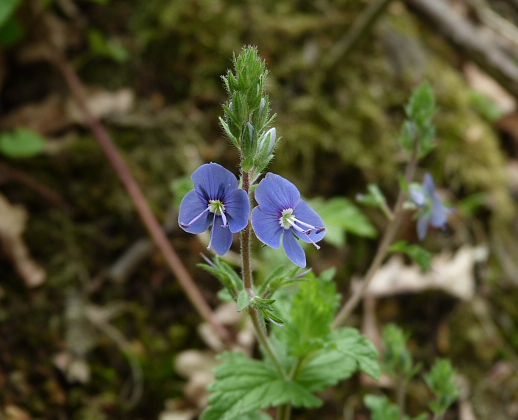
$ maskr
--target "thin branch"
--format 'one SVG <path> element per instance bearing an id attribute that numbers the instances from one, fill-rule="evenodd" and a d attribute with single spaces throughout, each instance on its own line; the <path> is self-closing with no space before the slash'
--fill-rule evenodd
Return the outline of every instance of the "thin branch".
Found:
<path id="1" fill-rule="evenodd" d="M 324 69 L 329 70 L 335 66 L 339 60 L 348 55 L 351 50 L 366 36 L 377 21 L 383 14 L 387 7 L 393 0 L 378 0 L 369 4 L 355 20 L 348 31 L 333 47 L 323 59 L 322 66 Z"/>
<path id="2" fill-rule="evenodd" d="M 0 182 L 4 179 L 11 180 L 18 182 L 33 190 L 48 202 L 60 208 L 68 213 L 72 213 L 73 211 L 72 207 L 58 192 L 39 181 L 30 175 L 3 162 L 0 162 Z"/>
<path id="3" fill-rule="evenodd" d="M 379 268 L 387 255 L 388 249 L 393 242 L 404 214 L 404 204 L 407 198 L 407 193 L 401 186 L 392 214 L 395 216 L 389 222 L 374 258 L 361 284 L 355 290 L 351 296 L 346 302 L 337 315 L 332 325 L 333 329 L 341 326 L 363 297 L 370 284 Z M 418 141 L 416 141 L 416 146 L 408 164 L 406 169 L 405 178 L 407 185 L 411 183 L 416 170 L 418 159 L 419 150 Z"/>
<path id="4" fill-rule="evenodd" d="M 505 89 L 514 96 L 518 98 L 518 66 L 515 60 L 509 56 L 483 31 L 465 19 L 445 0 L 405 0 L 406 4 L 419 15 L 423 16 L 425 21 L 432 26 L 434 31 L 438 32 L 466 54 L 486 72 L 490 75 Z"/>
<path id="5" fill-rule="evenodd" d="M 229 343 L 231 339 L 229 333 L 217 319 L 198 288 L 175 251 L 150 208 L 141 190 L 103 125 L 92 113 L 88 107 L 85 89 L 77 74 L 66 58 L 54 49 L 51 54 L 51 61 L 61 72 L 75 100 L 87 119 L 88 124 L 98 142 L 129 194 L 138 212 L 141 219 L 153 240 L 162 253 L 167 264 L 175 275 L 184 291 L 193 305 L 199 313 L 213 328 L 223 341 Z"/>

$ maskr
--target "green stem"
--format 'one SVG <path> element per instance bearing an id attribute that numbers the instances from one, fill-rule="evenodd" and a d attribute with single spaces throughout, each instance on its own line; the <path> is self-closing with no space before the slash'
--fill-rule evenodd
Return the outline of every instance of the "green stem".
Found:
<path id="1" fill-rule="evenodd" d="M 348 300 L 343 306 L 335 318 L 332 327 L 336 328 L 340 327 L 362 299 L 368 287 L 382 263 L 395 237 L 404 214 L 404 204 L 407 198 L 407 192 L 401 187 L 392 213 L 393 217 L 389 222 L 374 258 L 361 284 L 356 289 Z M 413 153 L 407 165 L 405 176 L 405 180 L 408 186 L 412 181 L 416 170 L 419 154 L 419 140 L 416 139 Z"/>
<path id="2" fill-rule="evenodd" d="M 241 258 L 242 274 L 245 288 L 249 290 L 253 290 L 253 281 L 251 265 L 251 226 L 250 221 L 243 231 L 241 231 Z M 250 207 L 252 207 L 252 200 L 249 193 L 250 185 L 250 173 L 243 172 L 242 176 L 243 182 L 243 188 L 247 193 L 249 195 Z"/>
<path id="3" fill-rule="evenodd" d="M 251 317 L 252 323 L 254 327 L 255 332 L 259 342 L 262 346 L 274 364 L 277 370 L 282 377 L 286 379 L 286 375 L 278 357 L 277 356 L 273 347 L 266 333 L 261 315 L 257 309 L 253 307 L 249 307 L 248 311 Z"/>
<path id="4" fill-rule="evenodd" d="M 403 376 L 399 376 L 397 380 L 397 390 L 396 388 L 397 396 L 397 403 L 399 408 L 400 414 L 400 418 L 404 418 L 405 417 L 406 391 L 406 380 Z"/>
<path id="5" fill-rule="evenodd" d="M 292 408 L 291 404 L 286 404 L 279 406 L 277 413 L 276 420 L 290 420 L 291 416 Z"/>
<path id="6" fill-rule="evenodd" d="M 259 342 L 266 352 L 282 377 L 286 379 L 286 374 L 266 333 L 261 315 L 257 309 L 250 306 L 248 310 Z M 250 222 L 245 229 L 241 233 L 241 255 L 242 275 L 245 287 L 252 296 L 254 294 L 253 287 L 253 280 L 251 264 L 251 227 Z M 242 174 L 243 184 L 243 188 L 249 195 L 250 202 L 252 205 L 252 201 L 249 192 L 251 184 L 250 173 L 244 172 Z"/>

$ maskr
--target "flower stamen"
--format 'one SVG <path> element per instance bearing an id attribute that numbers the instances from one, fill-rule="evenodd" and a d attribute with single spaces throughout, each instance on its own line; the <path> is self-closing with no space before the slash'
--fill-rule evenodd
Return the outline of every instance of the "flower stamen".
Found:
<path id="1" fill-rule="evenodd" d="M 225 205 L 219 200 L 209 200 L 208 209 L 210 212 L 215 214 L 215 216 L 221 216 L 223 223 L 222 227 L 227 229 L 228 225 L 228 221 L 225 212 Z"/>
<path id="2" fill-rule="evenodd" d="M 209 243 L 207 247 L 207 250 L 210 250 L 211 248 L 214 236 L 214 226 L 212 226 Z M 214 223 L 216 216 L 215 214 L 213 220 L 212 224 L 214 224 Z"/>
<path id="3" fill-rule="evenodd" d="M 209 211 L 210 211 L 210 208 L 208 207 L 202 212 L 186 224 L 181 222 L 179 223 L 181 227 L 185 228 L 189 228 L 192 224 L 199 220 L 203 215 Z"/>
<path id="4" fill-rule="evenodd" d="M 325 230 L 325 227 L 317 227 L 304 222 L 296 218 L 291 207 L 282 211 L 281 216 L 279 219 L 279 223 L 283 229 L 288 230 L 292 228 L 296 231 L 307 236 L 308 241 L 314 245 L 318 249 L 320 249 L 320 246 L 316 244 L 313 240 L 309 235 L 315 231 L 316 234 L 318 234 Z M 301 226 L 309 228 L 304 230 Z"/>

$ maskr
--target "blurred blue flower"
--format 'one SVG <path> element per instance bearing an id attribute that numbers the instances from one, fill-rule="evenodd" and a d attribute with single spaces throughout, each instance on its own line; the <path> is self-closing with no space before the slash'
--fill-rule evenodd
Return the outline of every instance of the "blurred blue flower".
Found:
<path id="1" fill-rule="evenodd" d="M 284 248 L 287 255 L 292 262 L 301 267 L 306 267 L 306 257 L 304 251 L 297 238 L 305 242 L 314 244 L 317 249 L 321 248 L 316 243 L 325 236 L 325 227 L 322 219 L 305 201 L 301 200 L 299 190 L 290 182 L 276 174 L 268 173 L 264 179 L 260 182 L 255 192 L 255 198 L 258 204 L 252 212 L 252 223 L 256 236 L 266 245 L 279 249 L 282 235 Z"/>
<path id="2" fill-rule="evenodd" d="M 238 181 L 232 173 L 217 163 L 209 163 L 201 166 L 191 175 L 195 188 L 186 194 L 180 205 L 179 220 L 180 227 L 187 232 L 195 234 L 202 233 L 212 225 L 211 236 L 208 249 L 212 246 L 217 254 L 224 255 L 231 247 L 233 238 L 232 234 L 240 231 L 246 227 L 249 221 L 250 207 L 248 196 L 244 190 L 238 188 Z"/>
<path id="3" fill-rule="evenodd" d="M 422 185 L 418 184 L 412 184 L 410 187 L 410 200 L 419 208 L 417 227 L 418 239 L 423 240 L 426 236 L 429 224 L 437 228 L 445 229 L 446 225 L 448 214 L 452 213 L 453 209 L 448 208 L 443 204 L 435 189 L 433 177 L 427 172 L 424 177 L 424 181 Z"/>

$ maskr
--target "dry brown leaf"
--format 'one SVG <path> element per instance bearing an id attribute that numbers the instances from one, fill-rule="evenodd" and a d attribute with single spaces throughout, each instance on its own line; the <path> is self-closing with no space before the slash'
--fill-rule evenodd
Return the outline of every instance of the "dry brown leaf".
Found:
<path id="1" fill-rule="evenodd" d="M 11 130 L 22 126 L 42 134 L 48 135 L 58 133 L 76 124 L 85 125 L 87 122 L 83 112 L 79 109 L 74 100 L 70 97 L 66 99 L 59 94 L 52 94 L 40 102 L 23 105 L 4 116 L 0 122 L 0 129 Z M 113 92 L 96 89 L 92 89 L 87 92 L 87 105 L 95 117 L 99 118 L 116 117 L 130 111 L 135 101 L 134 93 L 129 89 L 123 89 Z"/>
<path id="2" fill-rule="evenodd" d="M 98 118 L 104 118 L 127 113 L 133 107 L 135 100 L 133 92 L 129 88 L 125 88 L 112 92 L 104 90 L 92 89 L 87 93 L 87 106 L 94 116 Z M 65 106 L 66 113 L 71 122 L 79 124 L 86 124 L 86 119 L 83 112 L 71 97 Z"/>
<path id="3" fill-rule="evenodd" d="M 21 126 L 43 134 L 52 134 L 61 131 L 71 125 L 70 119 L 65 114 L 65 106 L 63 96 L 56 94 L 51 94 L 42 101 L 36 103 L 32 103 L 21 106 L 12 111 L 8 114 L 4 116 L 0 122 L 0 127 L 6 130 L 11 130 Z"/>
<path id="4" fill-rule="evenodd" d="M 233 327 L 239 324 L 243 318 L 243 315 L 237 311 L 237 307 L 235 302 L 227 302 L 219 306 L 215 311 L 215 316 L 222 325 Z M 216 333 L 211 325 L 207 323 L 201 323 L 198 328 L 198 333 L 200 336 L 209 347 L 216 352 L 220 352 L 225 350 L 225 345 L 217 333 Z M 255 337 L 251 323 L 249 322 L 239 328 L 236 338 L 237 349 L 246 353 L 250 355 L 255 342 Z"/>
<path id="5" fill-rule="evenodd" d="M 513 112 L 516 108 L 516 99 L 503 88 L 491 77 L 484 72 L 477 66 L 473 63 L 469 62 L 463 68 L 468 83 L 473 89 L 487 96 L 505 113 Z"/>
<path id="6" fill-rule="evenodd" d="M 15 405 L 11 404 L 12 405 L 8 405 L 5 409 L 5 420 L 31 420 L 31 417 L 26 411 L 19 407 Z M 4 419 L 3 418 L 0 411 L 0 418 Z"/>
<path id="7" fill-rule="evenodd" d="M 27 287 L 35 287 L 40 285 L 44 282 L 46 275 L 44 268 L 35 261 L 32 258 L 22 236 L 25 229 L 27 218 L 27 213 L 23 207 L 19 205 L 13 205 L 0 193 L 0 242 L 4 251 L 11 260 L 16 270 L 24 281 Z"/>
<path id="8" fill-rule="evenodd" d="M 483 248 L 475 248 L 466 246 L 461 248 L 453 255 L 448 252 L 444 252 L 436 256 L 432 261 L 432 270 L 427 273 L 423 273 L 418 265 L 406 265 L 401 256 L 397 255 L 390 258 L 387 263 L 378 270 L 368 288 L 366 293 L 371 296 L 378 297 L 389 296 L 402 293 L 416 293 L 431 289 L 441 290 L 462 300 L 469 300 L 474 296 L 475 284 L 473 269 L 476 262 L 487 258 L 487 250 Z M 356 287 L 360 283 L 356 281 Z"/>
<path id="9" fill-rule="evenodd" d="M 199 410 L 182 407 L 181 401 L 177 400 L 167 400 L 166 403 L 166 409 L 159 414 L 158 420 L 192 420 L 196 418 Z"/>
<path id="10" fill-rule="evenodd" d="M 208 385 L 214 381 L 213 369 L 220 363 L 216 359 L 216 354 L 209 351 L 187 350 L 178 354 L 175 360 L 175 368 L 178 373 L 188 379 L 184 389 L 184 394 L 187 399 L 198 407 L 205 407 L 208 401 L 209 393 L 207 389 Z"/>

